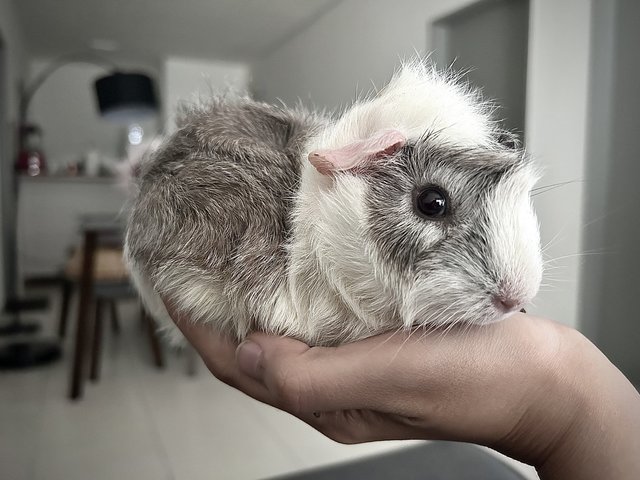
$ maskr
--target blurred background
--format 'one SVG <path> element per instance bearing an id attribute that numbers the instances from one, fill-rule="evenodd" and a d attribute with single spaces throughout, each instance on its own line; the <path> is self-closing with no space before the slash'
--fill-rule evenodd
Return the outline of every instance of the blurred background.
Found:
<path id="1" fill-rule="evenodd" d="M 249 92 L 259 100 L 338 110 L 360 94 L 384 85 L 403 58 L 429 54 L 436 63 L 465 71 L 465 78 L 502 106 L 496 116 L 519 135 L 545 172 L 534 199 L 540 222 L 548 269 L 544 287 L 528 312 L 557 320 L 583 331 L 636 385 L 640 385 L 640 319 L 635 301 L 640 297 L 640 187 L 640 96 L 636 90 L 640 73 L 640 3 L 634 0 L 305 0 L 127 0 L 0 0 L 0 253 L 0 479 L 144 479 L 265 478 L 416 447 L 415 442 L 392 442 L 353 446 L 337 445 L 298 421 L 246 397 L 212 378 L 191 351 L 176 352 L 164 344 L 139 306 L 120 261 L 120 221 L 128 192 L 120 180 L 142 156 L 173 130 L 177 103 L 231 88 Z M 531 468 L 510 462 L 525 478 L 537 478 Z"/>

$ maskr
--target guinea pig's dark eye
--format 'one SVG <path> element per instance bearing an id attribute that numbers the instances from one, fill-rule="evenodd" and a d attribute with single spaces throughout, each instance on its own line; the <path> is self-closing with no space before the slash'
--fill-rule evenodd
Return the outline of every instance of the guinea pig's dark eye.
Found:
<path id="1" fill-rule="evenodd" d="M 447 201 L 446 196 L 440 188 L 432 186 L 429 186 L 418 192 L 416 199 L 416 207 L 421 214 L 431 219 L 437 219 L 443 217 L 447 211 Z"/>

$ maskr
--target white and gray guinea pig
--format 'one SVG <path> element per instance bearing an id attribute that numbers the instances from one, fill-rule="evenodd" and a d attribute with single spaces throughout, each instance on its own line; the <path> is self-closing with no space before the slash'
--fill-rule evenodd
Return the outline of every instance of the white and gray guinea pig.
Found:
<path id="1" fill-rule="evenodd" d="M 239 339 L 256 330 L 291 336 L 313 345 L 334 345 L 402 327 L 448 325 L 459 322 L 483 324 L 501 320 L 530 301 L 540 286 L 542 267 L 538 226 L 529 194 L 537 178 L 536 170 L 516 142 L 491 119 L 491 109 L 472 90 L 420 61 L 405 65 L 384 89 L 371 98 L 354 104 L 335 120 L 298 109 L 278 107 L 235 96 L 222 97 L 183 112 L 178 129 L 142 167 L 128 222 L 125 253 L 143 301 L 155 319 L 172 326 L 164 301 L 192 321 L 206 323 Z"/>

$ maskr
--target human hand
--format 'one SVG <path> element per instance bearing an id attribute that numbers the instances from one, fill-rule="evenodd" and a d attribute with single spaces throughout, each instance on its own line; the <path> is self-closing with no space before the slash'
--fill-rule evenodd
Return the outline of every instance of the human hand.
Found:
<path id="1" fill-rule="evenodd" d="M 255 333 L 239 346 L 208 328 L 178 318 L 176 322 L 215 376 L 256 399 L 291 413 L 334 440 L 351 443 L 390 439 L 442 439 L 464 441 L 486 445 L 536 467 L 544 478 L 627 478 L 625 472 L 640 472 L 636 456 L 623 454 L 638 445 L 638 435 L 601 407 L 612 400 L 629 408 L 631 425 L 640 426 L 640 403 L 637 394 L 620 373 L 581 334 L 552 322 L 525 315 L 515 315 L 503 322 L 483 327 L 452 328 L 445 334 L 438 332 L 389 333 L 334 348 L 310 347 L 296 340 Z M 630 436 L 620 452 L 619 436 L 594 431 L 609 421 L 613 430 Z M 617 447 L 616 455 L 610 455 L 612 447 Z"/>

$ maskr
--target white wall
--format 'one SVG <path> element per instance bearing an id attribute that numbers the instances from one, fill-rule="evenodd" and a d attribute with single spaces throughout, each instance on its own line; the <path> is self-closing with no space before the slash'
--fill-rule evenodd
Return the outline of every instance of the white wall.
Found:
<path id="1" fill-rule="evenodd" d="M 408 58 L 418 51 L 423 53 L 431 42 L 431 22 L 473 2 L 473 0 L 401 0 L 393 2 L 382 0 L 346 0 L 335 8 L 330 10 L 312 25 L 271 54 L 257 61 L 253 66 L 254 83 L 252 87 L 258 97 L 270 101 L 280 98 L 288 104 L 294 104 L 299 98 L 306 103 L 331 108 L 347 105 L 353 100 L 357 92 L 369 91 L 374 83 L 379 88 L 386 83 L 397 66 L 400 58 Z"/>
<path id="2" fill-rule="evenodd" d="M 169 57 L 164 61 L 163 68 L 164 85 L 163 100 L 165 107 L 165 131 L 170 132 L 174 129 L 176 108 L 181 102 L 189 102 L 198 101 L 201 95 L 205 98 L 213 92 L 220 92 L 232 88 L 239 91 L 246 91 L 249 78 L 249 68 L 248 64 L 194 59 L 179 57 Z"/>
<path id="3" fill-rule="evenodd" d="M 0 136 L 0 160 L 3 164 L 0 169 L 0 208 L 1 219 L 0 224 L 2 231 L 0 235 L 0 310 L 4 307 L 5 297 L 5 286 L 8 281 L 4 276 L 5 272 L 5 262 L 10 260 L 4 257 L 4 248 L 13 234 L 10 224 L 10 220 L 4 209 L 13 210 L 12 194 L 10 190 L 12 166 L 15 155 L 15 141 L 17 112 L 18 106 L 16 91 L 17 84 L 24 72 L 25 58 L 24 41 L 16 13 L 10 0 L 0 0 L 0 33 L 4 42 L 6 74 L 6 82 L 0 82 L 0 88 L 5 89 L 2 93 L 7 102 L 6 109 L 9 116 L 0 118 L 0 128 L 3 132 Z"/>
<path id="4" fill-rule="evenodd" d="M 21 279 L 31 276 L 59 274 L 66 261 L 71 248 L 80 246 L 82 242 L 79 228 L 81 216 L 93 214 L 116 215 L 120 213 L 125 203 L 127 192 L 121 187 L 109 179 L 93 178 L 33 177 L 24 176 L 20 177 L 20 195 L 18 213 L 18 255 Z"/>
<path id="5" fill-rule="evenodd" d="M 348 104 L 358 92 L 370 90 L 372 80 L 377 86 L 383 85 L 398 64 L 398 58 L 410 56 L 416 51 L 424 54 L 430 50 L 432 43 L 432 22 L 474 2 L 465 0 L 446 1 L 436 0 L 403 0 L 394 2 L 358 0 L 346 0 L 270 55 L 253 64 L 254 90 L 259 97 L 271 101 L 280 98 L 292 105 L 299 98 L 309 104 L 331 108 Z M 548 172 L 540 184 L 544 185 L 559 181 L 582 180 L 584 170 L 589 39 L 590 27 L 590 0 L 565 0 L 558 2 L 531 0 L 531 6 L 526 127 L 528 148 Z M 546 251 L 547 257 L 553 258 L 576 254 L 580 251 L 583 184 L 577 183 L 536 197 L 544 244 L 556 238 Z M 559 279 L 551 289 L 541 292 L 532 311 L 571 325 L 578 325 L 578 289 L 579 265 L 576 259 L 566 258 L 549 274 Z"/>
<path id="6" fill-rule="evenodd" d="M 548 185 L 568 181 L 575 182 L 535 197 L 535 202 L 541 225 L 543 247 L 547 245 L 545 259 L 558 259 L 549 264 L 544 289 L 538 297 L 534 311 L 570 325 L 580 327 L 580 277 L 583 223 L 583 201 L 586 155 L 588 87 L 591 22 L 591 0 L 564 0 L 560 2 L 533 0 L 531 4 L 526 120 L 527 148 L 544 169 L 544 176 L 539 185 Z"/>

